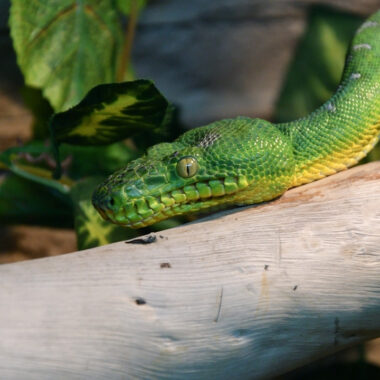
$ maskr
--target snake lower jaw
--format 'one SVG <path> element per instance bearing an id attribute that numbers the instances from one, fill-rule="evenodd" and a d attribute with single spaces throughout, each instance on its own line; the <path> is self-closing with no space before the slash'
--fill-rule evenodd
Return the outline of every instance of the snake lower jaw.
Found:
<path id="1" fill-rule="evenodd" d="M 121 226 L 136 229 L 145 227 L 172 217 L 194 213 L 213 211 L 217 209 L 223 209 L 235 205 L 246 205 L 270 200 L 280 195 L 288 188 L 283 186 L 275 189 L 269 189 L 268 184 L 257 184 L 248 186 L 243 190 L 237 191 L 232 194 L 227 194 L 194 200 L 187 200 L 180 203 L 176 203 L 168 205 L 162 203 L 156 204 L 150 197 L 143 199 L 139 199 L 126 205 L 124 204 L 116 210 L 108 209 L 95 206 L 103 218 Z"/>
<path id="2" fill-rule="evenodd" d="M 194 213 L 208 209 L 217 206 L 221 199 L 209 199 L 205 202 L 194 202 L 165 207 L 159 211 L 153 213 L 145 218 L 134 214 L 131 219 L 127 217 L 128 211 L 122 209 L 117 212 L 110 210 L 105 210 L 97 209 L 103 219 L 107 220 L 124 227 L 135 229 L 143 228 L 172 217 L 195 212 Z M 228 204 L 227 202 L 225 206 L 226 208 Z M 223 205 L 219 207 L 221 208 L 224 206 Z"/>
<path id="3" fill-rule="evenodd" d="M 92 203 L 99 213 L 104 219 L 125 227 L 134 228 L 142 228 L 174 216 L 206 210 L 212 207 L 219 205 L 230 204 L 235 198 L 237 194 L 240 194 L 249 187 L 249 183 L 245 177 L 241 176 L 240 178 L 231 178 L 217 179 L 186 186 L 158 195 L 148 195 L 140 198 L 126 197 L 126 193 L 122 188 L 117 192 L 109 192 L 107 186 L 102 185 L 93 193 Z"/>

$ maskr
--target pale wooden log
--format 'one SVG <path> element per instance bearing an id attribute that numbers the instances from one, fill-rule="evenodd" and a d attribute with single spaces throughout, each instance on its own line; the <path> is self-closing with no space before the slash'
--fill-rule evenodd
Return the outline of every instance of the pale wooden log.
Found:
<path id="1" fill-rule="evenodd" d="M 380 163 L 372 163 L 290 191 L 278 200 L 265 205 L 240 209 L 216 215 L 204 221 L 157 233 L 155 242 L 146 245 L 119 243 L 67 255 L 0 266 L 0 379 L 260 379 L 274 376 L 348 346 L 380 335 Z"/>

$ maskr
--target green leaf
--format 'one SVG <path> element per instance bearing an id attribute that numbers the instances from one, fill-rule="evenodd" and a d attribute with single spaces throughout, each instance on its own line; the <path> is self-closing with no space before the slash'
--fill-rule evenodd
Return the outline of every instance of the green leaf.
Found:
<path id="1" fill-rule="evenodd" d="M 345 56 L 350 42 L 355 31 L 362 21 L 361 17 L 334 11 L 330 8 L 319 7 L 312 8 L 307 29 L 297 49 L 287 75 L 286 80 L 277 103 L 274 119 L 279 122 L 287 122 L 304 116 L 313 111 L 322 104 L 335 92 L 340 80 L 344 66 Z"/>
<path id="2" fill-rule="evenodd" d="M 380 160 L 380 146 L 378 143 L 377 146 L 369 153 L 367 157 L 366 157 L 360 162 L 363 163 L 363 164 L 367 162 L 378 161 Z"/>
<path id="3" fill-rule="evenodd" d="M 177 227 L 189 221 L 186 217 L 186 216 L 182 217 L 176 217 L 161 221 L 154 224 L 145 229 L 146 230 L 153 231 L 155 232 Z"/>
<path id="4" fill-rule="evenodd" d="M 87 91 L 100 83 L 115 81 L 116 61 L 122 45 L 122 33 L 118 13 L 113 1 L 107 0 L 60 0 L 38 1 L 12 0 L 9 24 L 19 65 L 24 75 L 26 84 L 43 90 L 43 94 L 50 102 L 56 111 L 67 109 L 81 100 Z"/>
<path id="5" fill-rule="evenodd" d="M 64 161 L 70 157 L 70 164 L 66 169 L 66 174 L 71 178 L 75 180 L 90 176 L 106 176 L 126 165 L 130 161 L 138 157 L 138 152 L 121 142 L 105 146 L 86 146 L 62 145 L 61 152 Z"/>
<path id="6" fill-rule="evenodd" d="M 63 198 L 62 195 L 50 188 L 28 180 L 13 174 L 9 174 L 2 179 L 0 183 L 0 224 L 33 224 L 62 227 L 71 227 L 73 219 L 71 201 L 69 196 Z"/>
<path id="7" fill-rule="evenodd" d="M 140 11 L 146 6 L 147 2 L 147 0 L 116 0 L 116 3 L 119 10 L 126 15 L 129 15 L 131 10 L 132 4 L 132 2 L 136 2 L 137 4 L 138 10 Z"/>
<path id="8" fill-rule="evenodd" d="M 100 85 L 92 89 L 79 104 L 67 111 L 55 114 L 51 122 L 52 136 L 56 143 L 62 142 L 79 145 L 103 145 L 122 140 L 138 132 L 159 132 L 161 125 L 165 118 L 168 107 L 168 103 L 150 80 L 137 80 L 135 81 Z"/>
<path id="9" fill-rule="evenodd" d="M 29 87 L 25 86 L 21 91 L 22 97 L 25 105 L 29 108 L 32 113 L 34 118 L 32 127 L 33 131 L 33 138 L 39 140 L 49 139 L 50 135 L 49 124 L 51 117 L 54 112 L 50 104 L 43 96 L 41 90 L 34 88 Z"/>
<path id="10" fill-rule="evenodd" d="M 134 230 L 121 227 L 103 220 L 96 210 L 94 208 L 91 202 L 92 193 L 97 184 L 101 183 L 102 177 L 92 177 L 80 182 L 72 188 L 71 195 L 74 203 L 75 227 L 77 238 L 78 249 L 85 249 L 99 246 L 122 240 L 129 239 L 133 237 L 138 236 L 138 232 Z"/>
<path id="11" fill-rule="evenodd" d="M 43 142 L 34 142 L 24 146 L 10 148 L 0 154 L 0 168 L 8 170 L 21 177 L 56 190 L 63 194 L 67 194 L 70 188 L 73 184 L 72 180 L 66 176 L 64 176 L 59 180 L 53 179 L 53 171 L 54 167 L 49 167 L 50 159 L 50 148 L 43 145 Z"/>
<path id="12" fill-rule="evenodd" d="M 106 176 L 124 166 L 130 161 L 137 158 L 139 152 L 122 143 L 118 143 L 105 146 L 92 146 L 88 147 L 67 145 L 62 145 L 62 155 L 65 166 L 65 175 L 58 181 L 52 178 L 52 174 L 56 167 L 56 163 L 52 155 L 51 148 L 40 141 L 34 140 L 23 146 L 11 148 L 0 154 L 0 169 L 7 169 L 18 175 L 50 188 L 54 188 L 64 194 L 68 193 L 70 188 L 76 180 L 93 175 Z"/>

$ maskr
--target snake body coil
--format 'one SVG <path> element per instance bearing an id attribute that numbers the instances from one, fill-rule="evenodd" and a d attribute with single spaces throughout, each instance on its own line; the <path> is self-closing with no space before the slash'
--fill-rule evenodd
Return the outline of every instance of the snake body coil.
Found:
<path id="1" fill-rule="evenodd" d="M 252 204 L 270 200 L 284 193 L 287 189 L 319 179 L 345 169 L 355 164 L 371 150 L 378 140 L 380 131 L 380 10 L 358 29 L 352 43 L 340 86 L 331 99 L 307 117 L 288 123 L 276 125 L 263 120 L 243 117 L 223 120 L 187 132 L 172 143 L 161 143 L 150 148 L 146 155 L 134 161 L 112 175 L 97 188 L 93 196 L 93 204 L 104 218 L 118 224 L 134 228 L 140 228 L 173 216 L 207 209 L 217 206 Z"/>

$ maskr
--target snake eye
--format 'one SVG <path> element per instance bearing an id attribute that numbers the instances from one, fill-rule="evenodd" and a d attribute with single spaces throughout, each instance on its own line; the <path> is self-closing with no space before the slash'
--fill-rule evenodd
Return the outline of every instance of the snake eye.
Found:
<path id="1" fill-rule="evenodd" d="M 179 176 L 183 177 L 184 178 L 188 178 L 193 176 L 197 173 L 199 166 L 197 160 L 193 157 L 189 156 L 181 158 L 178 162 L 176 169 Z"/>

